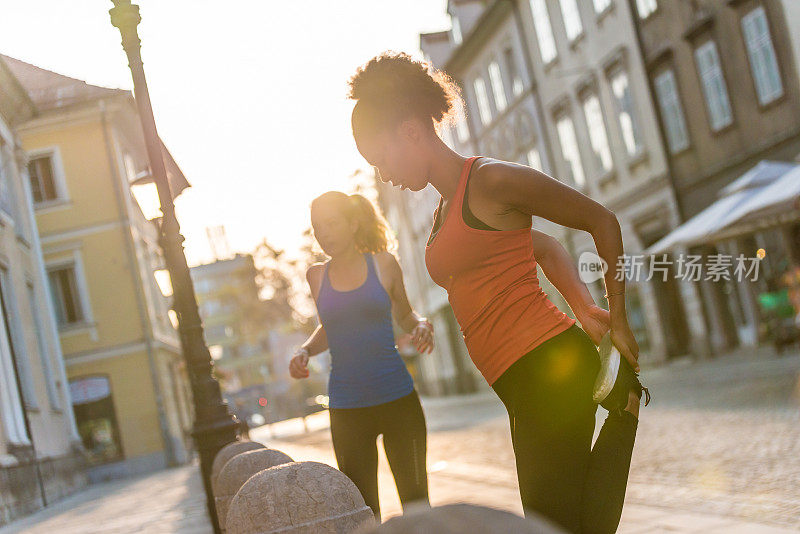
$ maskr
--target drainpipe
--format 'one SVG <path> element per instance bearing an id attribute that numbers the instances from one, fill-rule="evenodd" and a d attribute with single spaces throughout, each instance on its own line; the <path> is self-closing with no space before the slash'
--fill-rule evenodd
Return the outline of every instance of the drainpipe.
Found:
<path id="1" fill-rule="evenodd" d="M 105 101 L 101 101 L 100 106 L 102 127 L 108 161 L 113 177 L 114 188 L 119 211 L 121 215 L 120 220 L 122 237 L 125 242 L 127 259 L 135 288 L 136 302 L 139 313 L 140 325 L 142 329 L 147 353 L 149 369 L 153 384 L 160 428 L 168 466 L 173 466 L 178 464 L 172 441 L 169 432 L 164 408 L 162 388 L 159 379 L 155 356 L 153 333 L 153 327 L 147 305 L 143 282 L 138 262 L 130 217 L 122 185 L 122 178 L 118 171 L 110 138 Z"/>
<path id="2" fill-rule="evenodd" d="M 523 55 L 525 67 L 529 84 L 529 89 L 531 93 L 538 118 L 539 128 L 539 135 L 542 140 L 546 161 L 546 166 L 552 170 L 555 160 L 551 144 L 548 141 L 550 137 L 543 131 L 548 127 L 544 118 L 544 111 L 540 96 L 537 90 L 537 85 L 535 81 L 533 62 L 528 44 L 529 38 L 526 32 L 519 8 L 518 0 L 511 0 L 511 3 L 513 15 L 520 39 L 520 43 Z"/>
<path id="3" fill-rule="evenodd" d="M 653 81 L 647 70 L 644 47 L 644 43 L 638 16 L 638 11 L 634 0 L 628 0 L 628 4 L 630 15 L 636 38 L 636 44 L 642 64 L 644 68 L 650 102 L 653 108 L 659 132 L 659 143 L 665 156 L 665 160 L 667 172 L 667 178 L 673 193 L 679 218 L 679 223 L 686 221 L 686 212 L 675 182 L 675 178 L 673 173 L 674 169 L 669 148 L 667 142 L 666 127 L 657 102 Z"/>
<path id="4" fill-rule="evenodd" d="M 546 131 L 548 126 L 544 113 L 544 109 L 535 79 L 533 63 L 529 47 L 530 37 L 526 32 L 519 8 L 518 0 L 510 0 L 514 19 L 518 32 L 529 84 L 529 90 L 533 99 L 535 110 L 537 115 L 538 133 L 544 152 L 546 167 L 553 172 L 555 163 L 554 152 L 549 141 L 551 137 Z M 564 237 L 567 251 L 574 258 L 576 254 L 573 236 L 575 229 L 565 228 Z"/>

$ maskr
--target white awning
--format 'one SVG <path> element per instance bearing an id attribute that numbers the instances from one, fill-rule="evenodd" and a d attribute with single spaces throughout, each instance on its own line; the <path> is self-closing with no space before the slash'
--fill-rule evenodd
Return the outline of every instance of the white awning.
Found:
<path id="1" fill-rule="evenodd" d="M 695 216 L 649 247 L 644 254 L 655 254 L 662 253 L 677 246 L 691 246 L 715 241 L 725 235 L 730 235 L 739 224 L 750 223 L 756 219 L 798 209 L 797 203 L 800 199 L 800 166 L 792 163 L 763 161 L 721 191 L 725 195 Z"/>
<path id="2" fill-rule="evenodd" d="M 747 209 L 737 211 L 733 216 L 734 224 L 761 217 L 765 217 L 787 211 L 791 211 L 800 208 L 798 204 L 800 200 L 800 165 L 796 167 L 768 186 L 759 190 L 743 208 Z"/>

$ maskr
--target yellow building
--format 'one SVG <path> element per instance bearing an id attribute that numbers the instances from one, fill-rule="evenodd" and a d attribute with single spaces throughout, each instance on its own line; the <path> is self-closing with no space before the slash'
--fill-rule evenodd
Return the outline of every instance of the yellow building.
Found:
<path id="1" fill-rule="evenodd" d="M 169 303 L 158 288 L 155 273 L 164 267 L 157 244 L 157 229 L 144 216 L 131 191 L 131 182 L 147 172 L 147 157 L 134 101 L 131 92 L 94 86 L 8 57 L 3 58 L 32 99 L 38 112 L 18 129 L 29 158 L 29 178 L 42 245 L 78 431 L 93 467 L 88 471 L 93 480 L 146 472 L 188 460 L 191 417 L 188 387 L 177 334 L 169 318 Z M 189 185 L 165 148 L 165 161 L 177 192 Z"/>
<path id="2" fill-rule="evenodd" d="M 53 313 L 49 304 L 46 276 L 26 173 L 27 156 L 22 149 L 16 126 L 32 117 L 36 107 L 0 58 L 0 525 L 59 499 L 85 485 L 84 465 L 76 427 L 69 405 L 67 382 Z"/>

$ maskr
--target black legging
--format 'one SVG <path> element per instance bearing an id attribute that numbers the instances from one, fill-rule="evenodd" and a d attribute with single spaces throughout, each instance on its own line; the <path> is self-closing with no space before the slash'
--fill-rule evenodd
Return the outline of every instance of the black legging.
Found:
<path id="1" fill-rule="evenodd" d="M 597 349 L 587 334 L 577 324 L 543 343 L 514 363 L 492 386 L 505 405 L 509 415 L 522 503 L 526 513 L 543 515 L 571 532 L 582 533 L 613 533 L 619 525 L 638 420 L 627 411 L 609 414 L 592 449 L 591 445 L 595 424 L 596 405 L 592 399 L 592 388 L 599 366 Z"/>
<path id="2" fill-rule="evenodd" d="M 412 503 L 429 504 L 426 465 L 426 431 L 425 420 L 417 393 L 413 390 L 411 394 L 390 402 L 370 407 L 341 409 L 330 409 L 330 416 L 332 440 L 339 469 L 352 480 L 360 491 L 366 503 L 380 522 L 380 510 L 378 494 L 377 469 L 378 459 L 376 442 L 378 435 L 383 434 L 383 444 L 403 508 Z"/>

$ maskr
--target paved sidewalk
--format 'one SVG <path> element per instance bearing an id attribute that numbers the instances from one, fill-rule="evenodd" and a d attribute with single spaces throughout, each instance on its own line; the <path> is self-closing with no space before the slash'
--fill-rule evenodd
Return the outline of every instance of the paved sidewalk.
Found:
<path id="1" fill-rule="evenodd" d="M 100 484 L 56 504 L 45 510 L 0 529 L 0 534 L 28 533 L 33 534 L 136 534 L 141 533 L 210 534 L 203 493 L 197 466 L 187 466 L 161 472 L 134 480 Z M 797 531 L 705 514 L 676 512 L 672 509 L 629 504 L 625 508 L 619 533 L 624 534 L 671 532 L 721 534 L 786 534 Z M 433 504 L 445 504 L 449 502 L 470 502 L 521 513 L 516 484 L 482 485 L 480 491 L 476 492 L 476 481 L 465 484 L 434 472 L 430 477 Z M 384 519 L 400 513 L 399 503 L 384 458 L 382 458 L 381 483 L 382 504 L 385 508 Z M 314 451 L 295 447 L 292 451 L 298 459 L 324 461 L 325 457 Z"/>
<path id="2" fill-rule="evenodd" d="M 652 405 L 643 409 L 620 530 L 624 534 L 652 532 L 754 533 L 775 534 L 800 531 L 800 354 L 780 358 L 744 352 L 710 361 L 645 370 L 645 379 L 655 395 Z M 428 424 L 428 467 L 432 505 L 466 501 L 521 513 L 506 414 L 491 390 L 472 395 L 454 398 L 422 399 Z M 38 513 L 0 529 L 0 534 L 24 532 L 37 534 L 164 533 L 210 534 L 198 466 L 185 466 L 139 478 L 93 486 Z M 335 465 L 326 411 L 303 420 L 293 420 L 251 430 L 251 436 L 300 460 L 315 460 Z M 380 446 L 380 500 L 384 519 L 402 512 L 386 459 Z"/>
<path id="3" fill-rule="evenodd" d="M 488 466 L 441 461 L 429 465 L 429 486 L 432 505 L 442 505 L 455 502 L 472 503 L 509 511 L 521 515 L 522 511 L 516 478 L 506 470 Z M 760 534 L 789 534 L 799 530 L 717 515 L 682 511 L 671 508 L 645 505 L 626 502 L 619 530 L 619 534 L 659 533 L 657 532 L 725 534 L 747 533 Z M 387 461 L 381 447 L 379 454 L 379 489 L 383 520 L 399 515 L 402 511 Z M 333 450 L 315 446 L 302 446 L 287 440 L 272 440 L 269 445 L 283 451 L 296 459 L 319 461 L 336 466 Z"/>
<path id="4" fill-rule="evenodd" d="M 0 534 L 24 533 L 39 534 L 164 534 L 168 533 L 195 534 L 209 534 L 213 532 L 208 519 L 203 489 L 198 466 L 191 465 L 162 471 L 142 477 L 93 485 L 87 489 L 51 505 L 46 509 L 0 528 Z"/>

